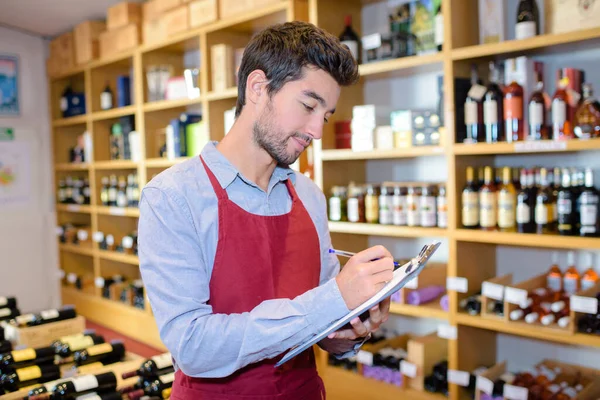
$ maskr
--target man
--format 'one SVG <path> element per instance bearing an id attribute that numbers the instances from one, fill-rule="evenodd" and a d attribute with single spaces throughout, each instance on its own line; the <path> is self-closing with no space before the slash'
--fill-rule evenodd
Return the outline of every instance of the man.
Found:
<path id="1" fill-rule="evenodd" d="M 163 342 L 172 354 L 177 370 L 171 399 L 324 399 L 323 384 L 316 371 L 313 350 L 308 350 L 277 369 L 273 366 L 282 354 L 363 303 L 393 278 L 393 260 L 388 251 L 379 246 L 362 251 L 350 259 L 341 272 L 338 260 L 328 252 L 331 242 L 328 230 L 325 196 L 313 182 L 288 168 L 313 141 L 322 138 L 323 126 L 335 111 L 341 87 L 356 83 L 359 70 L 349 50 L 333 36 L 308 23 L 292 22 L 271 27 L 256 35 L 246 47 L 240 67 L 236 122 L 220 143 L 208 143 L 201 154 L 158 175 L 143 189 L 140 207 L 139 250 L 141 272 Z M 388 318 L 389 300 L 373 308 L 367 321 L 353 320 L 351 329 L 340 330 L 319 344 L 322 348 L 341 357 L 353 354 L 369 334 Z"/>

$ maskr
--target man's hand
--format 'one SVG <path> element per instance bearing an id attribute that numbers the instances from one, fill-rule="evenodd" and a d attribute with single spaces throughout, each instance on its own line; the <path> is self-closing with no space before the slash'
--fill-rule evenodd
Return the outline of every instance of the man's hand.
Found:
<path id="1" fill-rule="evenodd" d="M 350 258 L 336 278 L 339 289 L 348 309 L 353 310 L 381 290 L 385 284 L 393 279 L 393 269 L 394 267 L 392 255 L 382 246 L 375 246 L 358 253 Z"/>
<path id="2" fill-rule="evenodd" d="M 358 316 L 351 321 L 352 329 L 345 329 L 334 332 L 327 337 L 330 339 L 342 339 L 355 340 L 355 339 L 367 336 L 370 332 L 375 332 L 379 329 L 380 325 L 386 322 L 389 317 L 389 311 L 391 299 L 389 296 L 387 299 L 370 309 L 370 318 L 363 323 Z"/>

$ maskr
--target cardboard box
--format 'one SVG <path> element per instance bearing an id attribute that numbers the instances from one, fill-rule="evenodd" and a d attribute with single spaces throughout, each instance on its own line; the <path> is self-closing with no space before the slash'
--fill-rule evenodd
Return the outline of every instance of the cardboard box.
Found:
<path id="1" fill-rule="evenodd" d="M 158 19 L 144 21 L 143 26 L 143 44 L 150 44 L 160 42 L 166 39 L 167 37 L 166 22 L 164 18 L 156 18 Z"/>
<path id="2" fill-rule="evenodd" d="M 546 11 L 545 15 L 546 33 L 558 33 L 591 28 L 600 26 L 600 2 L 596 1 L 562 0 L 545 0 L 545 7 Z"/>
<path id="3" fill-rule="evenodd" d="M 74 32 L 69 32 L 59 36 L 50 43 L 50 57 L 54 59 L 61 70 L 67 69 L 75 66 L 75 57 Z"/>
<path id="4" fill-rule="evenodd" d="M 79 333 L 85 331 L 85 318 L 79 314 L 76 318 L 36 326 L 20 328 L 9 324 L 4 325 L 6 339 L 11 341 L 14 345 L 21 345 L 27 347 L 42 347 L 49 346 L 55 340 L 60 337 Z"/>
<path id="5" fill-rule="evenodd" d="M 106 30 L 106 23 L 103 21 L 86 21 L 77 25 L 74 30 L 75 55 L 77 64 L 84 64 L 99 58 L 99 37 L 102 32 Z"/>
<path id="6" fill-rule="evenodd" d="M 124 51 L 132 49 L 139 45 L 140 36 L 140 26 L 136 24 L 131 24 L 116 30 L 110 30 L 103 32 L 100 36 L 100 57 L 102 58 Z"/>
<path id="7" fill-rule="evenodd" d="M 167 36 L 171 36 L 188 30 L 190 23 L 189 12 L 189 8 L 187 5 L 183 5 L 166 13 L 163 17 Z"/>
<path id="8" fill-rule="evenodd" d="M 183 0 L 151 0 L 155 3 L 154 6 L 155 10 L 154 11 L 160 16 L 168 11 L 169 11 L 183 4 Z"/>
<path id="9" fill-rule="evenodd" d="M 139 24 L 141 21 L 141 15 L 142 11 L 141 6 L 139 3 L 122 2 L 109 8 L 107 14 L 107 30 L 113 30 L 118 29 L 126 26 L 130 24 Z"/>
<path id="10" fill-rule="evenodd" d="M 215 92 L 223 91 L 234 86 L 235 85 L 234 66 L 234 55 L 232 46 L 225 44 L 219 44 L 211 47 L 212 86 L 212 91 Z"/>
<path id="11" fill-rule="evenodd" d="M 198 0 L 189 3 L 190 27 L 193 28 L 201 26 L 218 20 L 218 11 L 217 0 Z"/>

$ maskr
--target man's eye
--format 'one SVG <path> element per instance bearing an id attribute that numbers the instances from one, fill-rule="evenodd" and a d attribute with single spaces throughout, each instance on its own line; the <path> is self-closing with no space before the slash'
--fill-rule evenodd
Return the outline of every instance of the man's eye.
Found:
<path id="1" fill-rule="evenodd" d="M 304 103 L 302 103 L 306 110 L 310 112 L 314 111 L 314 107 L 311 107 Z"/>
<path id="2" fill-rule="evenodd" d="M 324 118 L 325 123 L 328 123 L 329 121 L 329 119 L 328 118 Z"/>

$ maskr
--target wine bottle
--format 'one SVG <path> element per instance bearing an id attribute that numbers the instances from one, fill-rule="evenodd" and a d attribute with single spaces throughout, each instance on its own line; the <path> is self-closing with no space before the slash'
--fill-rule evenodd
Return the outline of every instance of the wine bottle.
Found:
<path id="1" fill-rule="evenodd" d="M 483 98 L 487 90 L 487 88 L 481 85 L 476 65 L 472 63 L 471 70 L 471 86 L 464 104 L 466 131 L 465 143 L 472 143 L 483 142 L 485 139 L 484 135 L 483 106 Z"/>
<path id="2" fill-rule="evenodd" d="M 61 375 L 59 366 L 55 365 L 33 365 L 21 368 L 18 368 L 3 375 L 0 381 L 4 389 L 13 392 L 18 390 L 26 386 L 30 386 L 38 383 L 42 383 L 58 379 Z"/>
<path id="3" fill-rule="evenodd" d="M 77 314 L 73 306 L 66 306 L 61 309 L 51 309 L 42 311 L 38 314 L 34 314 L 33 320 L 27 322 L 27 326 L 35 326 L 75 318 Z"/>
<path id="4" fill-rule="evenodd" d="M 483 106 L 485 131 L 485 141 L 488 143 L 495 143 L 504 140 L 504 129 L 503 120 L 504 116 L 503 103 L 503 92 L 499 85 L 500 81 L 499 70 L 495 62 L 489 62 L 489 83 L 484 98 Z"/>
<path id="5" fill-rule="evenodd" d="M 526 169 L 522 169 L 520 178 L 521 182 L 521 189 L 517 195 L 516 218 L 518 232 L 523 233 L 531 233 L 535 232 L 535 221 L 534 217 L 535 201 L 535 195 L 532 195 L 533 185 L 533 175 L 531 171 Z"/>
<path id="6" fill-rule="evenodd" d="M 575 221 L 574 220 L 575 213 L 574 212 L 575 205 L 573 201 L 574 196 L 571 190 L 571 174 L 567 168 L 562 168 L 562 174 L 561 187 L 559 188 L 557 198 L 557 223 L 558 233 L 561 235 L 565 235 L 569 236 L 574 234 Z"/>
<path id="7" fill-rule="evenodd" d="M 151 377 L 155 377 L 160 375 L 164 375 L 164 370 L 174 366 L 173 365 L 171 353 L 168 352 L 163 354 L 151 357 L 151 358 L 144 361 L 138 369 L 133 371 L 127 372 L 122 374 L 122 378 L 126 379 L 137 375 L 138 376 L 146 378 Z"/>
<path id="8" fill-rule="evenodd" d="M 29 390 L 28 395 L 30 400 L 40 397 L 44 397 L 49 398 L 49 395 L 56 386 L 57 385 L 73 378 L 62 378 L 60 379 L 54 380 L 46 382 L 39 386 L 34 387 Z M 47 396 L 43 395 L 47 394 Z"/>
<path id="9" fill-rule="evenodd" d="M 11 352 L 13 349 L 12 342 L 11 342 L 7 340 L 0 339 L 0 354 Z"/>
<path id="10" fill-rule="evenodd" d="M 563 283 L 563 275 L 558 264 L 558 252 L 554 251 L 552 254 L 552 264 L 549 269 L 546 276 L 546 286 L 551 290 L 556 293 L 560 293 L 562 291 Z"/>
<path id="11" fill-rule="evenodd" d="M 528 108 L 529 126 L 529 130 L 527 138 L 529 140 L 541 140 L 548 139 L 546 131 L 545 104 L 543 89 L 543 80 L 540 72 L 535 71 L 535 76 L 536 82 L 534 91 L 530 98 Z"/>
<path id="12" fill-rule="evenodd" d="M 77 366 L 85 365 L 88 364 L 105 359 L 116 357 L 121 358 L 125 355 L 125 348 L 122 342 L 116 340 L 109 343 L 102 343 L 74 353 L 74 361 Z"/>
<path id="13" fill-rule="evenodd" d="M 113 108 L 113 94 L 108 83 L 108 81 L 105 88 L 103 91 L 100 96 L 100 100 L 101 110 L 108 110 L 112 108 Z"/>
<path id="14" fill-rule="evenodd" d="M 361 42 L 358 36 L 352 27 L 352 16 L 348 14 L 345 18 L 345 28 L 339 37 L 341 44 L 346 45 L 350 50 L 354 58 L 359 64 L 362 62 L 361 52 Z"/>
<path id="15" fill-rule="evenodd" d="M 18 309 L 10 308 L 0 308 L 0 321 L 15 319 L 17 317 L 21 315 L 20 311 Z"/>
<path id="16" fill-rule="evenodd" d="M 481 230 L 495 230 L 497 223 L 497 191 L 492 176 L 492 171 L 491 167 L 487 166 L 484 171 L 484 185 L 480 188 L 479 193 L 480 219 Z"/>
<path id="17" fill-rule="evenodd" d="M 78 394 L 83 394 L 90 391 L 100 390 L 115 391 L 117 384 L 117 379 L 113 371 L 95 375 L 88 375 L 78 376 L 59 384 L 53 389 L 51 397 L 52 400 L 69 400 L 73 398 Z"/>
<path id="18" fill-rule="evenodd" d="M 143 395 L 150 396 L 154 396 L 158 397 L 162 399 L 168 398 L 175 376 L 174 372 L 164 375 L 160 376 L 155 380 L 149 383 L 148 385 L 141 389 L 128 393 L 128 398 L 132 400 L 141 398 Z"/>
<path id="19" fill-rule="evenodd" d="M 552 140 L 562 140 L 574 138 L 571 122 L 568 117 L 568 99 L 566 89 L 568 85 L 568 78 L 563 76 L 563 69 L 559 69 L 557 72 L 557 80 L 556 91 L 553 97 L 551 109 L 552 121 Z"/>
<path id="20" fill-rule="evenodd" d="M 108 195 L 109 187 L 109 178 L 105 176 L 106 177 L 102 177 L 101 182 L 102 185 L 101 190 L 101 202 L 103 206 L 108 206 L 109 204 L 109 193 Z"/>
<path id="21" fill-rule="evenodd" d="M 588 267 L 582 276 L 581 285 L 582 290 L 588 289 L 594 286 L 600 280 L 600 276 L 593 266 L 593 258 L 591 253 L 587 253 L 586 264 Z"/>
<path id="22" fill-rule="evenodd" d="M 516 191 L 512 183 L 511 174 L 511 169 L 508 167 L 504 167 L 502 171 L 502 183 L 498 191 L 498 226 L 501 231 L 515 231 L 516 217 Z"/>
<path id="23" fill-rule="evenodd" d="M 17 302 L 15 297 L 4 297 L 0 296 L 0 308 L 7 308 L 16 309 L 17 307 Z"/>
<path id="24" fill-rule="evenodd" d="M 564 274 L 563 281 L 563 286 L 564 290 L 567 295 L 572 295 L 580 290 L 580 275 L 575 264 L 575 256 L 573 251 L 569 251 L 567 254 L 567 263 L 568 267 Z"/>
<path id="25" fill-rule="evenodd" d="M 580 236 L 586 236 L 593 237 L 598 236 L 600 232 L 600 228 L 599 224 L 600 220 L 598 217 L 599 199 L 598 191 L 594 188 L 594 178 L 592 169 L 588 167 L 585 170 L 585 187 L 580 197 L 580 231 L 579 229 Z"/>
<path id="26" fill-rule="evenodd" d="M 552 221 L 554 212 L 555 200 L 552 195 L 552 193 L 548 179 L 546 168 L 541 168 L 540 172 L 541 180 L 540 188 L 536 197 L 535 216 L 536 230 L 538 234 L 552 233 L 553 229 Z"/>
<path id="27" fill-rule="evenodd" d="M 523 88 L 516 80 L 513 75 L 516 68 L 516 59 L 511 59 L 507 64 L 507 74 L 511 79 L 511 83 L 504 88 L 504 98 L 503 102 L 504 112 L 505 140 L 508 142 L 513 142 L 523 140 L 524 134 L 523 111 L 523 95 L 524 97 Z"/>
<path id="28" fill-rule="evenodd" d="M 8 369 L 13 369 L 34 364 L 54 363 L 55 355 L 55 351 L 53 347 L 41 347 L 39 348 L 29 348 L 11 351 L 11 352 L 0 355 L 0 368 L 1 372 L 5 372 Z"/>
<path id="29" fill-rule="evenodd" d="M 79 337 L 75 337 L 66 339 L 63 342 L 53 343 L 56 349 L 56 354 L 64 358 L 68 357 L 75 352 L 91 347 L 95 345 L 104 343 L 105 341 L 103 337 L 95 334 L 91 334 L 87 335 L 83 335 Z"/>
<path id="30" fill-rule="evenodd" d="M 518 40 L 533 37 L 539 34 L 539 12 L 537 7 L 536 0 L 521 0 L 518 6 L 517 13 L 515 31 L 515 38 Z"/>
<path id="31" fill-rule="evenodd" d="M 122 394 L 116 391 L 112 391 L 110 392 L 94 392 L 90 393 L 80 396 L 79 396 L 74 400 L 122 400 Z"/>
<path id="32" fill-rule="evenodd" d="M 466 172 L 466 184 L 462 192 L 462 224 L 464 228 L 471 229 L 479 228 L 479 197 L 477 188 L 474 181 L 474 171 L 473 167 L 467 167 Z"/>

